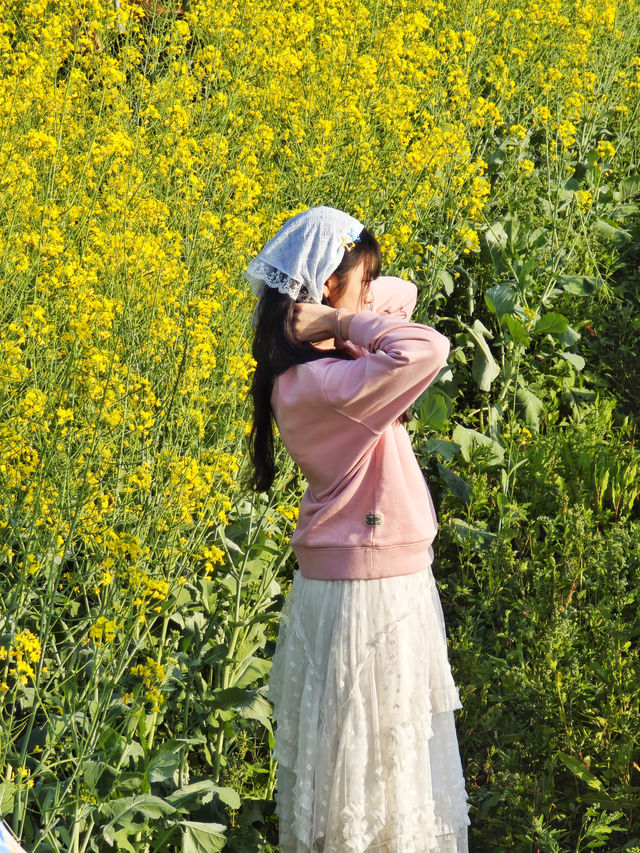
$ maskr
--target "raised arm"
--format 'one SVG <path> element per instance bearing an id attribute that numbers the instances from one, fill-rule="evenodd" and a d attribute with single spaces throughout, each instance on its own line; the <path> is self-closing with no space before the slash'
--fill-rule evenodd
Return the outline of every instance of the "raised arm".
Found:
<path id="1" fill-rule="evenodd" d="M 334 361 L 325 372 L 322 390 L 327 402 L 349 418 L 363 424 L 375 432 L 381 432 L 407 409 L 434 380 L 447 359 L 450 347 L 448 339 L 431 327 L 411 322 L 394 315 L 380 315 L 370 310 L 363 310 L 349 317 L 346 332 L 351 342 L 366 349 L 370 355 L 351 361 Z"/>
<path id="2" fill-rule="evenodd" d="M 417 299 L 417 288 L 415 284 L 397 277 L 389 276 L 382 276 L 371 281 L 368 294 L 370 301 L 366 307 L 378 314 L 393 314 L 405 319 L 410 319 L 414 310 Z"/>

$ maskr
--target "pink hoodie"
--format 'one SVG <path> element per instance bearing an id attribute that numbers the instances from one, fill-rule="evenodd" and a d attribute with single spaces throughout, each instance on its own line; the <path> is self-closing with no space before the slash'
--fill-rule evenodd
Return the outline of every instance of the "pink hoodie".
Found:
<path id="1" fill-rule="evenodd" d="M 357 313 L 351 321 L 349 334 L 354 354 L 362 354 L 352 361 L 329 357 L 292 367 L 276 378 L 271 399 L 274 415 L 283 443 L 307 479 L 308 488 L 302 499 L 297 527 L 291 541 L 302 574 L 311 579 L 364 579 L 407 574 L 425 569 L 432 561 L 437 522 L 430 493 L 412 449 L 408 433 L 398 418 L 435 378 L 449 356 L 449 340 L 430 327 L 409 321 L 418 294 L 415 285 L 397 278 L 383 277 L 371 282 L 372 307 Z"/>

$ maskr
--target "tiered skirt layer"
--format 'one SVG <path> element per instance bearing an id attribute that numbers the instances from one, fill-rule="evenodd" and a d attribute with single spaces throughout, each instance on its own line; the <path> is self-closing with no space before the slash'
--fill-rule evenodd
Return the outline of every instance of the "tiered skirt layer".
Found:
<path id="1" fill-rule="evenodd" d="M 284 608 L 269 683 L 269 698 L 273 702 L 276 725 L 274 757 L 278 762 L 276 808 L 279 817 L 280 853 L 467 853 L 468 807 L 453 712 L 462 707 L 448 660 L 444 617 L 431 567 L 408 575 L 368 580 L 325 581 L 305 578 L 297 570 Z"/>

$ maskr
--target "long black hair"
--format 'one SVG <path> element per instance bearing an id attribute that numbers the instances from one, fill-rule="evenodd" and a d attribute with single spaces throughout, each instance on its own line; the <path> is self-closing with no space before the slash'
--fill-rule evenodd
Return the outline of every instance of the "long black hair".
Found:
<path id="1" fill-rule="evenodd" d="M 252 380 L 253 420 L 249 440 L 249 452 L 253 467 L 250 482 L 251 487 L 260 492 L 269 490 L 275 476 L 274 443 L 271 398 L 275 377 L 294 365 L 329 357 L 351 359 L 349 352 L 340 349 L 324 350 L 314 347 L 312 343 L 299 340 L 294 333 L 294 302 L 288 294 L 283 294 L 274 288 L 266 288 L 260 299 L 252 352 L 256 365 Z M 364 278 L 367 282 L 379 276 L 381 265 L 380 247 L 375 237 L 365 227 L 360 234 L 360 238 L 349 252 L 345 251 L 343 258 L 334 272 L 339 280 L 334 296 L 339 296 L 346 288 L 349 274 L 364 258 L 365 262 Z"/>

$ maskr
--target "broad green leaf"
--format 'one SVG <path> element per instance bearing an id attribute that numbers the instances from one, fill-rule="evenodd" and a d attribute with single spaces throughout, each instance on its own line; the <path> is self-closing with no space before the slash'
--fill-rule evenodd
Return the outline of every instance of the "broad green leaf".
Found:
<path id="1" fill-rule="evenodd" d="M 495 403 L 489 409 L 487 423 L 487 435 L 495 442 L 503 447 L 503 443 L 500 431 L 500 425 L 504 415 L 504 411 L 502 405 Z"/>
<path id="2" fill-rule="evenodd" d="M 609 218 L 616 219 L 624 219 L 633 216 L 637 216 L 640 211 L 640 205 L 636 204 L 621 204 L 611 209 L 608 213 Z"/>
<path id="3" fill-rule="evenodd" d="M 519 239 L 520 231 L 520 221 L 516 212 L 505 215 L 504 228 L 508 238 L 508 240 L 512 247 L 517 247 L 520 243 Z"/>
<path id="4" fill-rule="evenodd" d="M 113 841 L 115 841 L 117 851 L 123 850 L 127 853 L 140 853 L 131 844 L 128 838 L 130 831 L 126 828 L 122 828 L 113 834 Z"/>
<path id="5" fill-rule="evenodd" d="M 254 700 L 256 696 L 255 691 L 241 688 L 235 687 L 218 689 L 213 692 L 215 707 L 220 710 L 224 710 L 232 708 L 241 708 L 250 705 Z"/>
<path id="6" fill-rule="evenodd" d="M 202 656 L 202 662 L 204 663 L 211 664 L 222 661 L 228 656 L 228 645 L 217 643 L 211 639 L 207 641 L 209 647 Z"/>
<path id="7" fill-rule="evenodd" d="M 4 817 L 12 814 L 14 806 L 14 800 L 16 785 L 14 782 L 4 781 L 6 782 L 0 783 L 0 816 Z"/>
<path id="8" fill-rule="evenodd" d="M 504 255 L 504 250 L 508 242 L 508 236 L 501 222 L 496 222 L 479 234 L 483 260 L 491 260 L 497 273 L 501 274 L 507 271 L 508 267 Z"/>
<path id="9" fill-rule="evenodd" d="M 150 783 L 162 782 L 172 777 L 179 765 L 180 761 L 180 755 L 176 745 L 172 745 L 168 747 L 161 747 L 159 751 L 152 756 L 147 767 L 147 777 Z"/>
<path id="10" fill-rule="evenodd" d="M 466 327 L 469 334 L 475 343 L 475 349 L 474 358 L 472 366 L 472 374 L 480 389 L 485 391 L 489 391 L 492 383 L 500 373 L 500 369 L 491 352 L 485 339 L 485 335 L 491 337 L 491 333 L 487 330 L 479 320 L 476 320 L 472 327 Z"/>
<path id="11" fill-rule="evenodd" d="M 489 173 L 497 172 L 504 164 L 506 155 L 503 148 L 499 147 L 489 154 L 488 154 L 486 160 Z"/>
<path id="12" fill-rule="evenodd" d="M 463 543 L 471 541 L 477 544 L 481 547 L 487 547 L 496 538 L 495 534 L 476 526 L 472 526 L 462 519 L 456 518 L 451 518 L 450 522 L 457 536 Z"/>
<path id="13" fill-rule="evenodd" d="M 522 323 L 514 317 L 508 314 L 504 318 L 512 339 L 515 343 L 521 346 L 528 346 L 531 339 Z"/>
<path id="14" fill-rule="evenodd" d="M 485 291 L 484 296 L 487 307 L 499 318 L 506 314 L 510 314 L 516 305 L 517 297 L 516 293 L 511 286 L 497 284 Z"/>
<path id="15" fill-rule="evenodd" d="M 576 370 L 580 371 L 584 368 L 586 363 L 584 358 L 578 354 L 566 351 L 561 351 L 557 354 L 570 363 Z"/>
<path id="16" fill-rule="evenodd" d="M 573 347 L 581 337 L 581 334 L 570 326 L 568 326 L 566 330 L 558 335 L 557 339 L 559 343 L 566 347 Z"/>
<path id="17" fill-rule="evenodd" d="M 533 327 L 533 331 L 538 334 L 545 334 L 558 335 L 568 330 L 569 324 L 567 318 L 562 315 L 555 312 L 548 312 L 537 319 Z"/>
<path id="18" fill-rule="evenodd" d="M 201 780 L 185 786 L 173 792 L 167 797 L 167 801 L 177 808 L 192 811 L 209 802 L 216 796 L 232 809 L 239 809 L 241 804 L 240 797 L 234 789 L 216 786 L 211 780 Z"/>
<path id="19" fill-rule="evenodd" d="M 270 669 L 272 664 L 270 660 L 254 657 L 250 657 L 245 660 L 244 665 L 234 682 L 234 686 L 239 687 L 247 687 L 259 679 L 263 679 Z"/>
<path id="20" fill-rule="evenodd" d="M 459 444 L 445 439 L 428 439 L 425 443 L 425 450 L 428 454 L 437 453 L 449 462 L 461 449 Z"/>
<path id="21" fill-rule="evenodd" d="M 462 478 L 438 461 L 437 466 L 440 476 L 443 480 L 451 493 L 465 504 L 469 503 L 471 491 L 468 483 Z"/>
<path id="22" fill-rule="evenodd" d="M 98 761 L 84 761 L 80 767 L 80 773 L 87 787 L 92 791 L 100 790 L 101 796 L 106 796 L 112 787 L 118 775 L 118 771 L 113 767 L 104 762 Z"/>
<path id="23" fill-rule="evenodd" d="M 631 234 L 627 231 L 614 226 L 602 219 L 598 219 L 594 225 L 594 230 L 597 237 L 603 243 L 617 247 L 623 247 L 632 239 Z"/>
<path id="24" fill-rule="evenodd" d="M 238 581 L 232 574 L 229 573 L 225 575 L 217 575 L 216 578 L 217 582 L 222 586 L 233 596 L 235 596 L 237 591 Z"/>
<path id="25" fill-rule="evenodd" d="M 547 230 L 543 228 L 538 228 L 528 234 L 527 239 L 528 245 L 530 249 L 534 249 L 539 248 L 547 244 L 548 240 Z"/>
<path id="26" fill-rule="evenodd" d="M 134 740 L 127 744 L 123 752 L 122 761 L 123 766 L 129 763 L 130 758 L 134 758 L 134 765 L 136 764 L 135 759 L 144 756 L 144 750 L 142 746 L 139 742 Z"/>
<path id="27" fill-rule="evenodd" d="M 246 633 L 245 638 L 239 645 L 236 650 L 234 657 L 236 661 L 243 661 L 254 655 L 260 649 L 264 647 L 266 640 L 264 625 L 257 623 L 253 623 L 251 630 Z M 229 624 L 233 627 L 245 627 L 247 623 L 243 620 L 236 622 L 232 620 Z"/>
<path id="28" fill-rule="evenodd" d="M 618 188 L 618 196 L 621 201 L 628 199 L 640 194 L 640 176 L 636 175 L 622 179 Z"/>
<path id="29" fill-rule="evenodd" d="M 497 442 L 488 436 L 482 434 L 474 430 L 458 425 L 453 431 L 453 438 L 460 446 L 463 457 L 466 461 L 470 461 L 474 447 L 483 447 L 489 449 L 488 465 L 496 465 L 502 463 L 504 456 L 504 448 Z"/>
<path id="30" fill-rule="evenodd" d="M 439 269 L 436 273 L 434 279 L 434 284 L 441 286 L 444 290 L 447 296 L 453 295 L 454 289 L 454 280 L 450 273 L 444 269 Z"/>
<path id="31" fill-rule="evenodd" d="M 560 759 L 573 774 L 592 788 L 604 792 L 604 785 L 580 760 L 563 752 L 556 753 Z"/>
<path id="32" fill-rule="evenodd" d="M 273 814 L 275 809 L 273 798 L 266 799 L 248 798 L 243 798 L 241 811 L 238 817 L 238 822 L 240 826 L 249 826 L 257 822 L 264 823 L 267 817 Z M 254 849 L 248 853 L 255 853 Z"/>
<path id="33" fill-rule="evenodd" d="M 100 814 L 115 825 L 122 825 L 136 816 L 140 815 L 152 819 L 162 818 L 175 813 L 174 807 L 163 799 L 151 794 L 144 794 L 140 796 L 119 798 L 100 804 L 99 809 Z"/>
<path id="34" fill-rule="evenodd" d="M 537 431 L 539 428 L 540 415 L 544 408 L 541 400 L 528 389 L 522 386 L 516 390 L 516 400 L 528 426 Z"/>
<path id="35" fill-rule="evenodd" d="M 592 403 L 596 398 L 598 392 L 591 390 L 579 389 L 573 388 L 562 393 L 560 400 L 564 403 L 570 405 L 576 409 L 578 409 L 580 404 L 585 403 Z"/>
<path id="36" fill-rule="evenodd" d="M 122 795 L 129 794 L 133 794 L 142 790 L 145 784 L 145 778 L 144 774 L 139 772 L 126 771 L 124 772 L 120 772 L 117 777 L 116 784 L 117 792 Z"/>
<path id="37" fill-rule="evenodd" d="M 594 277 L 578 275 L 572 276 L 562 276 L 558 277 L 557 282 L 558 287 L 562 288 L 565 293 L 580 296 L 586 296 L 594 293 L 601 288 L 601 281 Z"/>
<path id="38" fill-rule="evenodd" d="M 238 710 L 238 715 L 242 717 L 259 721 L 269 732 L 272 728 L 271 720 L 272 708 L 271 704 L 261 695 L 256 695 L 252 703 L 243 707 Z"/>
<path id="39" fill-rule="evenodd" d="M 180 821 L 180 825 L 183 829 L 182 844 L 182 853 L 217 853 L 222 850 L 226 843 L 226 827 L 222 824 L 187 821 Z"/>
<path id="40" fill-rule="evenodd" d="M 453 410 L 453 403 L 447 394 L 441 389 L 436 386 L 431 385 L 422 396 L 419 411 L 419 419 L 422 426 L 436 431 L 441 430 Z"/>
<path id="41" fill-rule="evenodd" d="M 513 270 L 515 278 L 519 286 L 521 292 L 523 292 L 532 281 L 532 274 L 537 265 L 537 259 L 535 254 L 531 254 L 524 262 L 517 259 L 513 259 Z"/>

